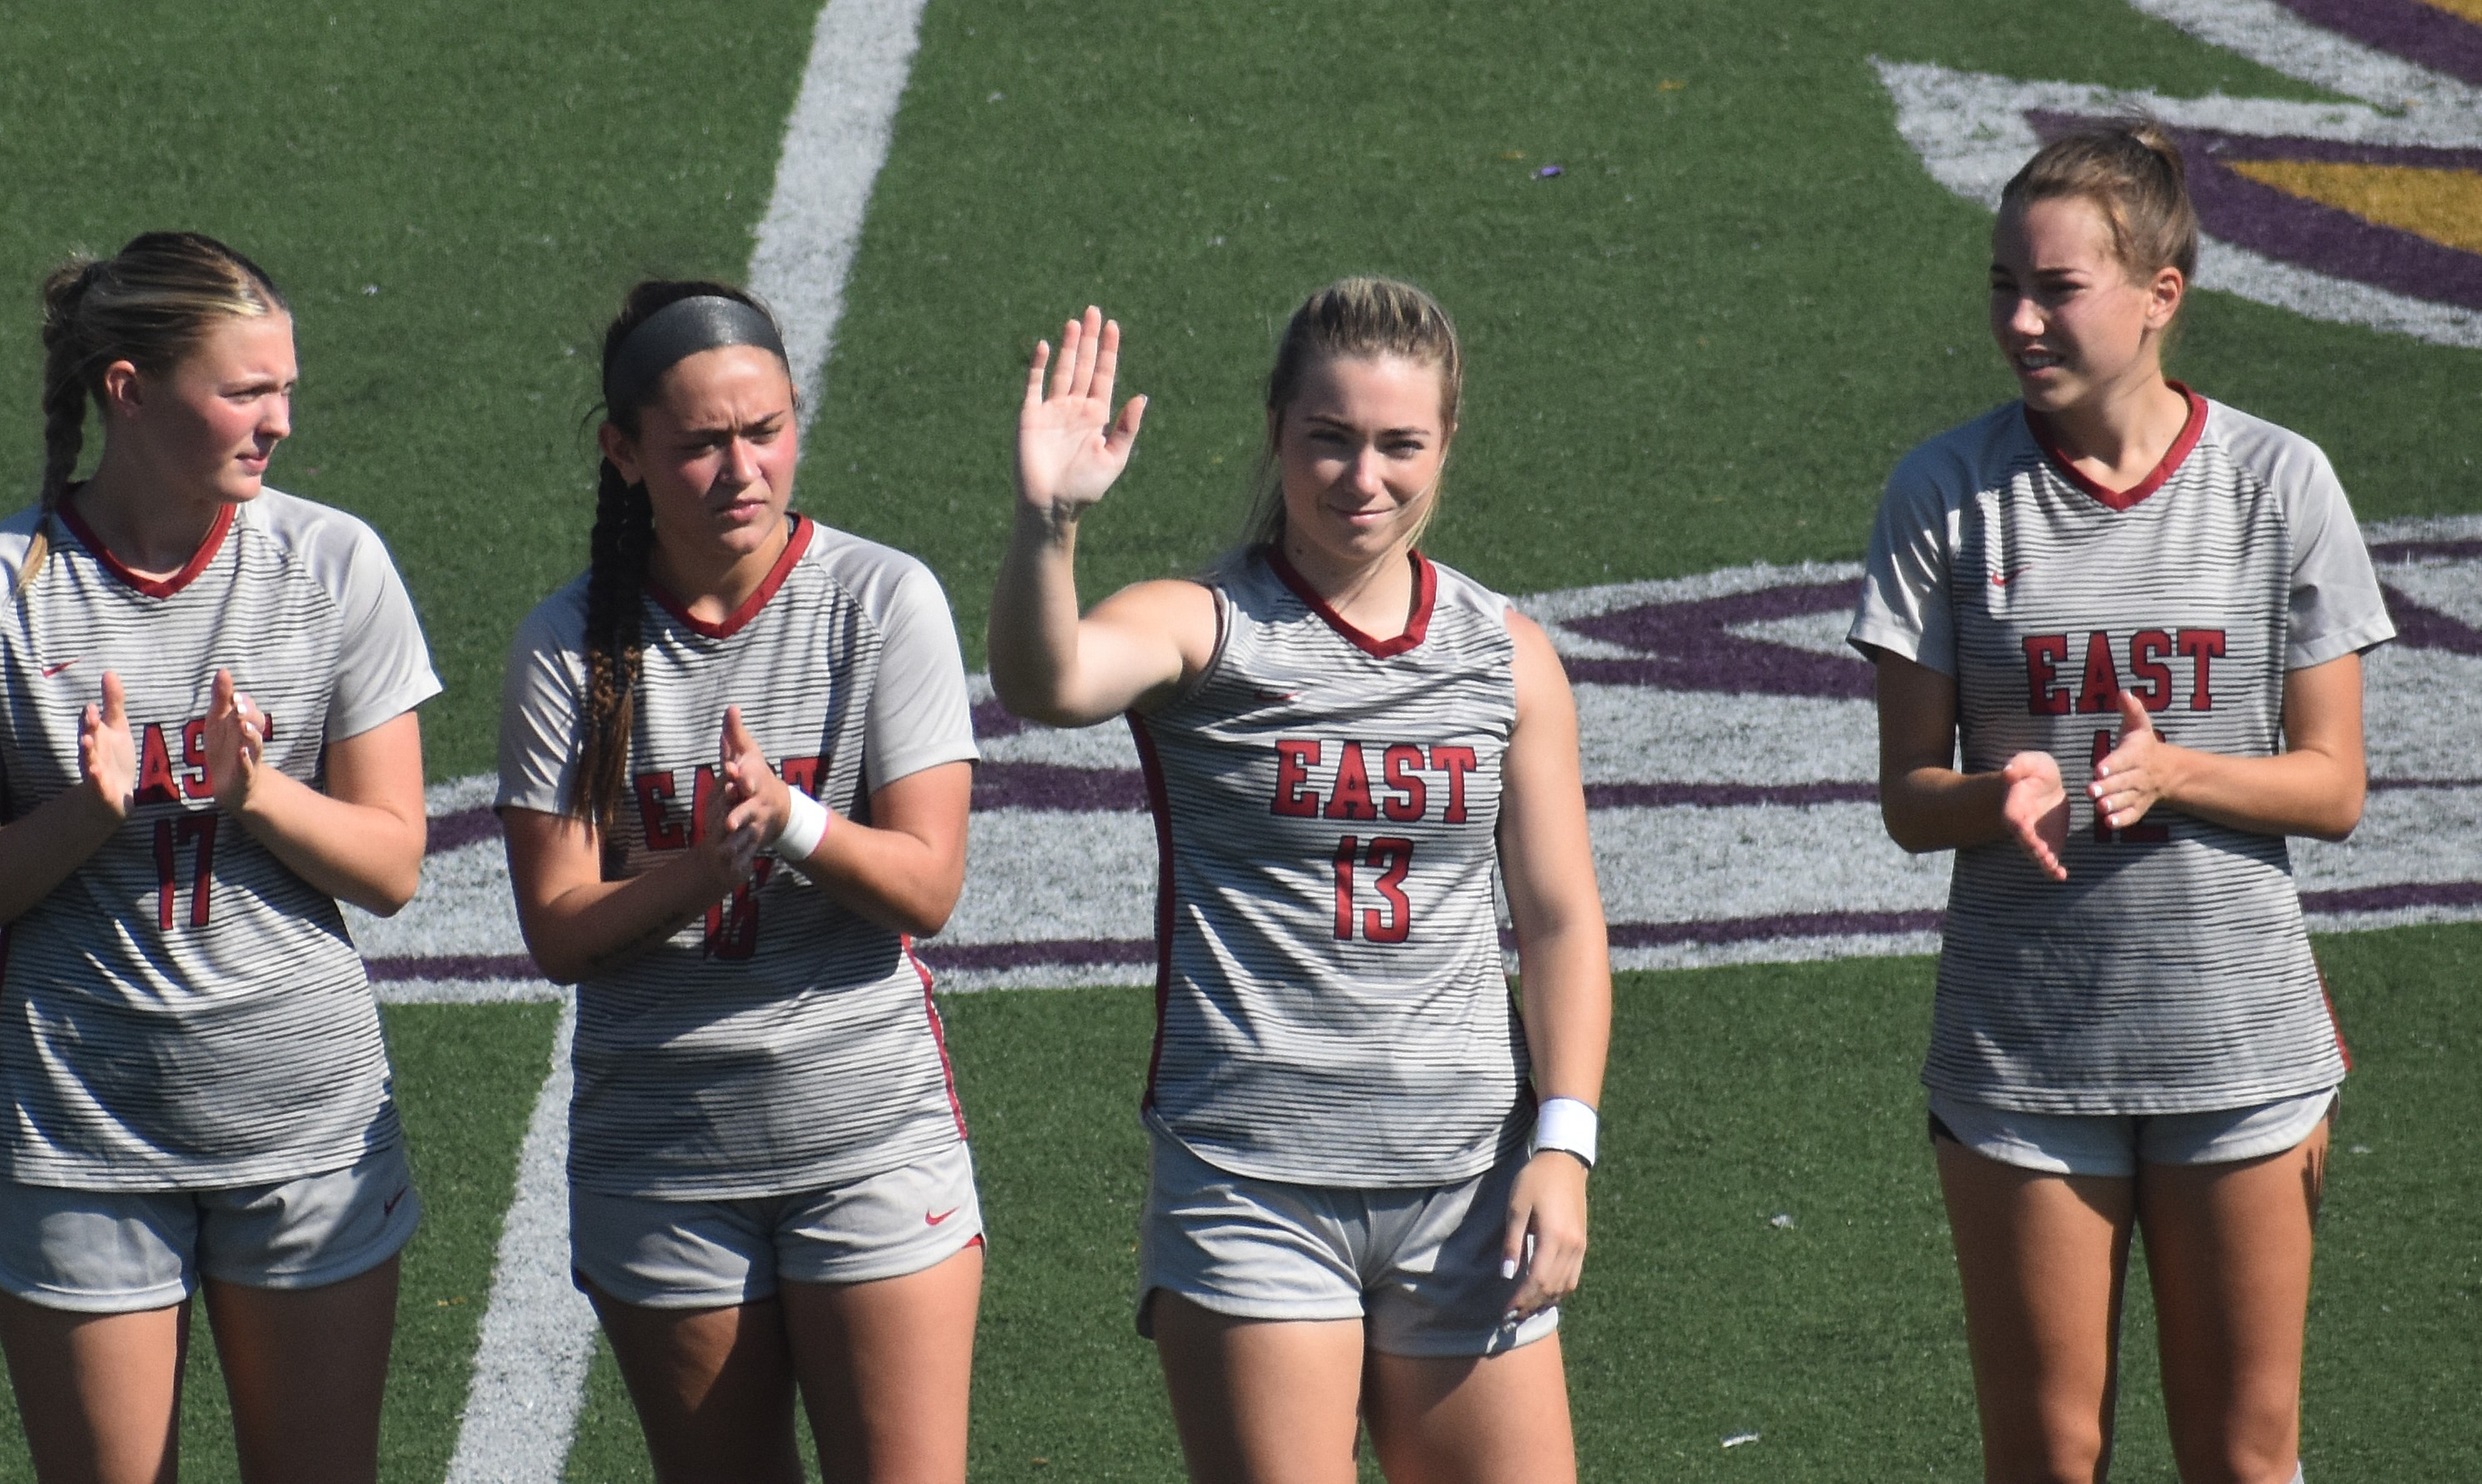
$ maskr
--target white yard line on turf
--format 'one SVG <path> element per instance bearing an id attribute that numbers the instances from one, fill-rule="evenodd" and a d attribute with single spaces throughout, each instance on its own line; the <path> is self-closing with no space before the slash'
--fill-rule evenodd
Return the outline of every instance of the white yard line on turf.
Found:
<path id="1" fill-rule="evenodd" d="M 834 0 L 820 13 L 803 83 L 787 126 L 771 201 L 758 227 L 749 269 L 749 288 L 771 306 L 781 324 L 805 431 L 817 412 L 844 289 L 873 187 L 888 154 L 895 114 L 910 72 L 924 0 Z"/>
<path id="2" fill-rule="evenodd" d="M 747 280 L 782 323 L 805 430 L 817 410 L 842 299 L 873 185 L 888 153 L 895 114 L 910 72 L 924 0 L 833 0 L 821 10 L 799 93 L 787 123 L 770 203 L 758 227 Z M 565 1001 L 553 1059 L 520 1156 L 516 1200 L 507 1215 L 449 1484 L 551 1484 L 562 1477 L 582 1400 L 594 1325 L 591 1310 L 568 1279 L 564 1156 L 575 1001 Z M 453 991 L 408 986 L 396 998 L 460 999 Z M 532 997 L 514 986 L 477 998 Z"/>
<path id="3" fill-rule="evenodd" d="M 537 1099 L 518 1157 L 514 1200 L 507 1210 L 457 1446 L 447 1473 L 448 1484 L 532 1484 L 561 1478 L 572 1438 L 593 1343 L 595 1316 L 568 1278 L 565 1180 L 566 1121 L 571 1085 L 570 1057 L 576 1021 L 575 1000 L 564 998 L 545 1082 Z"/>

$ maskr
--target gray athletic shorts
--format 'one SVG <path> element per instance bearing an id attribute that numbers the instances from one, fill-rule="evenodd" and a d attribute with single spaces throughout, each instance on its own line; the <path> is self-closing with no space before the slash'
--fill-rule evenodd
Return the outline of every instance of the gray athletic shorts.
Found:
<path id="1" fill-rule="evenodd" d="M 1140 1235 L 1139 1334 L 1153 1338 L 1151 1300 L 1164 1289 L 1221 1315 L 1266 1320 L 1364 1320 L 1370 1349 L 1411 1358 L 1499 1354 L 1550 1335 L 1559 1325 L 1556 1305 L 1514 1323 L 1506 1317 L 1521 1280 L 1500 1277 L 1508 1192 L 1527 1155 L 1518 1147 L 1488 1173 L 1444 1186 L 1388 1189 L 1307 1186 L 1241 1177 L 1211 1166 L 1160 1130 L 1152 1130 L 1151 1186 Z"/>
<path id="2" fill-rule="evenodd" d="M 782 1281 L 840 1285 L 901 1276 L 929 1269 L 984 1237 L 969 1147 L 962 1142 L 918 1162 L 842 1184 L 784 1195 L 716 1200 L 679 1200 L 606 1194 L 570 1187 L 572 1266 L 578 1282 L 631 1305 L 659 1308 L 728 1307 L 771 1297 Z"/>
<path id="3" fill-rule="evenodd" d="M 2307 1095 L 2241 1108 L 2194 1113 L 2146 1115 L 2050 1115 L 2026 1113 L 1951 1098 L 1933 1091 L 1928 1101 L 1932 1130 L 1998 1162 L 2048 1173 L 2126 1178 L 2134 1176 L 2140 1162 L 2163 1165 L 2204 1165 L 2242 1161 L 2290 1150 L 2309 1137 L 2334 1108 L 2337 1090 L 2331 1088 Z"/>
<path id="4" fill-rule="evenodd" d="M 308 1289 L 342 1281 L 378 1267 L 406 1246 L 419 1220 L 420 1206 L 402 1145 L 370 1153 L 351 1168 L 253 1186 L 155 1192 L 95 1191 L 20 1184 L 0 1177 L 0 1289 L 34 1304 L 76 1312 L 126 1314 L 182 1303 L 203 1278 L 255 1288 Z"/>

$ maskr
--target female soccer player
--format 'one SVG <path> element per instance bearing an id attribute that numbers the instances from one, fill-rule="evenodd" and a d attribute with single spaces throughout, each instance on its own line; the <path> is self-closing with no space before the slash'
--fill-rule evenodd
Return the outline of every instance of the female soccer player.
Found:
<path id="1" fill-rule="evenodd" d="M 190 1295 L 202 1286 L 231 1397 L 243 1476 L 251 1481 L 375 1479 L 379 1417 L 402 1249 L 418 1218 L 375 1006 L 337 901 L 391 914 L 413 894 L 426 838 L 417 704 L 439 690 L 409 599 L 379 539 L 355 518 L 266 488 L 262 477 L 289 424 L 296 365 L 288 307 L 265 273 L 229 247 L 193 233 L 146 233 L 105 261 L 71 261 L 45 285 L 45 464 L 39 504 L 1 523 L 0 774 L 7 823 L 0 825 L 0 1099 L 0 1333 L 39 1478 L 147 1482 L 173 1476 Z M 105 446 L 92 478 L 73 483 L 88 402 L 100 412 Z"/>
<path id="2" fill-rule="evenodd" d="M 969 1366 L 982 1265 L 974 1175 L 925 971 L 910 941 L 941 929 L 962 883 L 973 740 L 965 681 L 944 594 L 919 561 L 789 512 L 799 439 L 793 390 L 776 326 L 745 293 L 716 283 L 648 282 L 634 288 L 604 339 L 601 487 L 589 571 L 538 606 L 515 637 L 504 704 L 499 797 L 521 922 L 545 973 L 580 985 L 570 1163 L 573 1264 L 618 1357 L 662 1481 L 799 1481 L 792 1408 L 798 1388 L 830 1480 L 954 1481 L 964 1477 Z"/>
<path id="3" fill-rule="evenodd" d="M 2165 380 L 2160 357 L 2195 264 L 2197 229 L 2176 147 L 2153 124 L 2084 129 L 2045 146 L 2007 186 L 1993 239 L 1990 322 L 2023 397 L 1916 449 L 1889 480 L 1851 640 L 1877 661 L 1884 821 L 1902 847 L 1957 852 L 1927 1069 L 1930 1120 L 1964 1291 L 1989 1480 L 2098 1481 L 2108 1468 L 2120 1293 L 2131 1232 L 2143 1232 L 2157 1306 L 2166 1404 L 2182 1478 L 2264 1484 L 2298 1480 L 2298 1400 L 2313 1235 L 2342 1051 L 2305 934 L 2284 837 L 2344 838 L 2358 822 L 2365 789 L 2360 655 L 2394 633 L 2344 494 L 2315 445 Z"/>
<path id="4" fill-rule="evenodd" d="M 1555 1303 L 1578 1283 L 1609 1017 L 1608 954 L 1586 830 L 1573 701 L 1549 639 L 1501 597 L 1418 552 L 1457 423 L 1462 363 L 1452 324 L 1430 296 L 1406 284 L 1361 277 L 1320 289 L 1292 316 L 1268 384 L 1265 483 L 1246 544 L 1198 579 L 1137 583 L 1079 616 L 1072 565 L 1078 523 L 1123 470 L 1140 426 L 1143 398 L 1111 413 L 1120 330 L 1091 308 L 1067 325 L 1047 388 L 1048 345 L 1035 350 L 1019 424 L 1016 522 L 993 602 L 990 649 L 995 687 L 1013 711 L 1051 725 L 1088 725 L 1126 711 L 1146 763 L 1160 842 L 1158 1028 L 1144 1111 L 1153 1140 L 1151 1193 L 1141 1235 L 1139 1328 L 1155 1338 L 1192 1477 L 1202 1481 L 1351 1481 L 1357 1411 L 1391 1479 L 1549 1482 L 1575 1477 Z M 1524 978 L 1520 1013 L 1503 978 L 1491 884 L 1494 865 L 1504 878 Z"/>

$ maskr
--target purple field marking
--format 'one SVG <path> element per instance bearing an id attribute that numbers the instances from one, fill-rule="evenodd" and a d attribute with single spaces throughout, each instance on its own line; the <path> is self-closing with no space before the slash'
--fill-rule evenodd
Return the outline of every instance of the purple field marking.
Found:
<path id="1" fill-rule="evenodd" d="M 488 807 L 478 807 L 431 818 L 428 825 L 426 853 L 438 853 L 501 837 L 502 828 L 496 811 Z"/>
<path id="2" fill-rule="evenodd" d="M 2397 624 L 2399 641 L 2413 649 L 2438 650 L 2472 656 L 2482 656 L 2482 632 L 2458 619 L 2416 602 L 2391 586 L 2381 583 L 2390 615 Z"/>
<path id="3" fill-rule="evenodd" d="M 1572 632 L 1644 652 L 1644 659 L 1576 658 L 1566 662 L 1573 681 L 1636 685 L 1687 691 L 1867 699 L 1872 689 L 1871 671 L 1856 661 L 1731 634 L 1729 626 L 1851 609 L 1858 589 L 1857 583 L 1840 581 L 1775 587 L 1710 599 L 1650 604 L 1566 622 Z"/>
<path id="4" fill-rule="evenodd" d="M 538 979 L 543 977 L 530 955 L 440 955 L 367 958 L 365 962 L 367 977 L 376 982 L 419 980 L 473 981 L 503 979 Z"/>
<path id="5" fill-rule="evenodd" d="M 971 711 L 973 733 L 979 740 L 1016 735 L 1024 731 L 1028 724 L 1007 711 L 995 697 L 974 704 Z"/>
<path id="6" fill-rule="evenodd" d="M 2381 564 L 2397 563 L 2427 558 L 2442 561 L 2466 561 L 2482 559 L 2482 539 L 2432 541 L 2416 540 L 2374 543 L 2368 549 L 2374 562 Z"/>
<path id="7" fill-rule="evenodd" d="M 2319 913 L 2369 912 L 2428 907 L 2467 907 L 2482 905 L 2482 882 L 2435 882 L 2398 884 L 2301 893 L 2301 905 L 2306 912 Z"/>
<path id="8" fill-rule="evenodd" d="M 2482 151 L 2370 145 L 2306 138 L 2249 136 L 2202 129 L 2171 128 L 2190 167 L 2189 186 L 2203 225 L 2216 236 L 2276 259 L 2425 300 L 2482 309 L 2482 256 L 2454 249 L 2405 230 L 2380 225 L 2341 209 L 2296 197 L 2229 170 L 2233 161 L 2294 159 L 2334 163 L 2388 164 L 2471 171 L 2482 169 Z M 2045 110 L 2030 110 L 2026 116 L 2040 138 L 2048 140 L 2097 120 Z"/>
<path id="9" fill-rule="evenodd" d="M 1008 808 L 1072 812 L 1139 812 L 1148 807 L 1142 774 L 1136 769 L 1089 768 L 1039 763 L 984 763 L 977 766 L 972 793 L 972 808 L 979 810 Z"/>
<path id="10" fill-rule="evenodd" d="M 2482 84 L 2482 28 L 2443 10 L 2411 0 L 2277 0 L 2282 5 L 2312 23 L 2429 68 L 2477 84 Z"/>

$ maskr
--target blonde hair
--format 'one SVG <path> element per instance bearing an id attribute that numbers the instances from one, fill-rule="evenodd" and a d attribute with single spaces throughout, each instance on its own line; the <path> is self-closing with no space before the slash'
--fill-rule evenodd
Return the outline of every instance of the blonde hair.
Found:
<path id="1" fill-rule="evenodd" d="M 39 576 L 48 555 L 51 517 L 67 493 L 83 446 L 85 405 L 104 402 L 104 373 L 114 363 L 126 360 L 148 375 L 165 375 L 221 321 L 287 312 L 286 302 L 262 268 L 205 234 L 155 231 L 134 238 L 109 260 L 75 256 L 50 273 L 42 288 L 44 460 L 39 497 L 41 514 L 13 595 L 22 596 Z"/>
<path id="2" fill-rule="evenodd" d="M 1282 424 L 1312 365 L 1334 358 L 1393 356 L 1436 367 L 1440 374 L 1442 435 L 1452 432 L 1458 420 L 1463 372 L 1461 349 L 1453 321 L 1436 299 L 1416 285 L 1384 277 L 1354 276 L 1337 280 L 1312 293 L 1293 314 L 1279 344 L 1267 385 L 1268 432 L 1257 466 L 1255 489 L 1241 533 L 1244 547 L 1279 544 L 1285 532 L 1285 513 L 1277 444 Z M 1416 542 L 1438 506 L 1435 496 L 1411 535 Z"/>
<path id="3" fill-rule="evenodd" d="M 2186 187 L 2185 161 L 2167 129 L 2150 118 L 2131 118 L 2079 129 L 2045 144 L 2009 181 L 2001 196 L 2002 211 L 2048 198 L 2075 197 L 2093 202 L 2112 233 L 2114 255 L 2133 278 L 2149 278 L 2164 267 L 2177 268 L 2185 281 L 2194 278 L 2200 223 Z"/>

